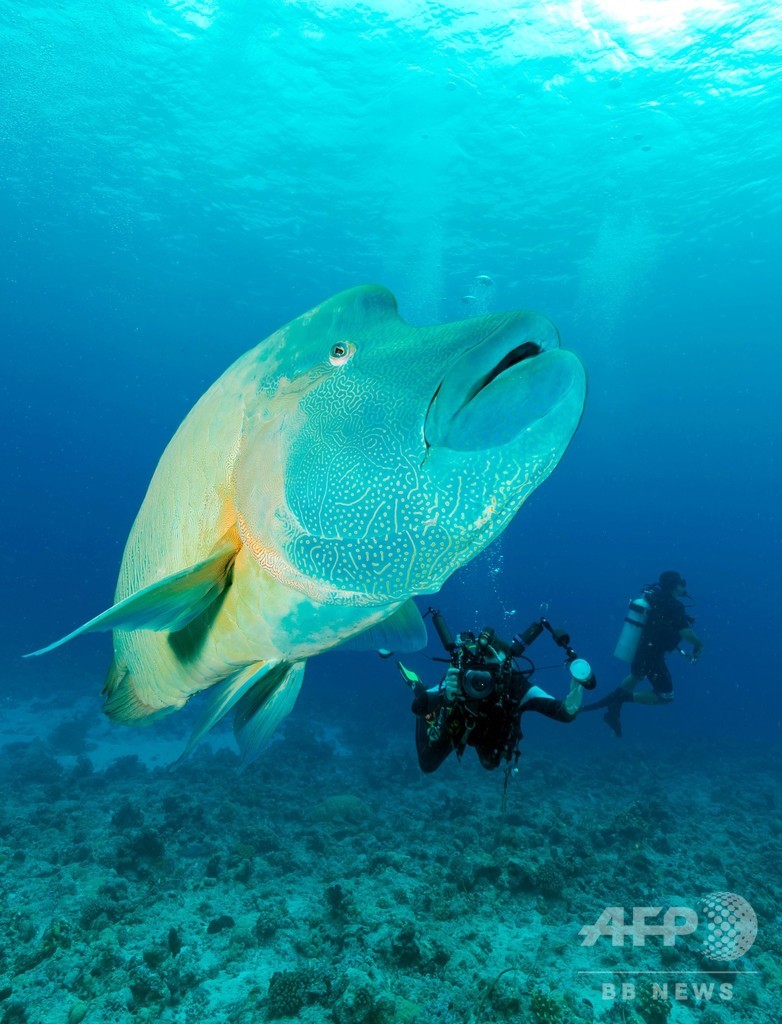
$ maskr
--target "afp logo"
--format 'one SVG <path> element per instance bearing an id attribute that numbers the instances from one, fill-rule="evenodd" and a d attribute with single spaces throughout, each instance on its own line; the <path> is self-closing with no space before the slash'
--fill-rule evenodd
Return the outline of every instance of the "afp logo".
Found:
<path id="1" fill-rule="evenodd" d="M 633 946 L 644 946 L 647 938 L 662 938 L 663 946 L 673 946 L 678 938 L 692 934 L 703 924 L 702 952 L 711 960 L 720 961 L 735 960 L 747 953 L 757 937 L 757 920 L 754 910 L 748 902 L 735 893 L 715 892 L 703 896 L 699 901 L 699 910 L 682 906 L 669 907 L 663 914 L 663 908 L 649 906 L 633 907 L 631 921 L 627 921 L 625 907 L 606 907 L 595 924 L 581 928 L 582 946 L 592 946 L 602 937 L 610 937 L 614 946 L 624 946 L 626 938 L 631 938 Z"/>

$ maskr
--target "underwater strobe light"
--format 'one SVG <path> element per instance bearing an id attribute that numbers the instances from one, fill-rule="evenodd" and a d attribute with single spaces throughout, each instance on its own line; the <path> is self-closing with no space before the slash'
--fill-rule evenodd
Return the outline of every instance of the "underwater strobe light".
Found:
<path id="1" fill-rule="evenodd" d="M 585 689 L 590 690 L 595 688 L 596 684 L 596 678 L 589 663 L 584 658 L 576 658 L 569 662 L 569 669 L 572 679 L 580 684 Z"/>

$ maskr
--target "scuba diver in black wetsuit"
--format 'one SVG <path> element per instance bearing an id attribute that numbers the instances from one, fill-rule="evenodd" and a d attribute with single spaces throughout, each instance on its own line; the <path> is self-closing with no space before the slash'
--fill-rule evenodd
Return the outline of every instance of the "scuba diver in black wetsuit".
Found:
<path id="1" fill-rule="evenodd" d="M 704 646 L 691 627 L 694 621 L 688 614 L 680 598 L 687 596 L 685 579 L 677 571 L 666 571 L 660 575 L 658 583 L 645 586 L 642 599 L 631 603 L 631 613 L 634 608 L 642 613 L 636 620 L 629 615 L 615 653 L 617 657 L 631 662 L 631 670 L 619 687 L 602 700 L 581 708 L 584 712 L 606 709 L 604 719 L 617 737 L 622 737 L 621 710 L 625 703 L 652 705 L 668 704 L 673 701 L 673 681 L 665 659 L 665 654 L 679 648 L 682 641 L 692 644 L 691 662 L 696 662 L 700 657 Z M 650 681 L 652 689 L 634 692 L 645 677 Z M 631 637 L 628 648 L 620 649 L 627 636 Z"/>
<path id="2" fill-rule="evenodd" d="M 439 686 L 427 689 L 417 675 L 398 663 L 404 680 L 414 691 L 412 710 L 416 717 L 416 744 L 420 769 L 426 773 L 434 772 L 453 750 L 460 759 L 467 746 L 474 747 L 484 768 L 492 770 L 505 759 L 508 773 L 520 756 L 519 743 L 522 737 L 520 719 L 523 712 L 534 711 L 561 722 L 572 722 L 580 707 L 583 688 L 592 689 L 596 684 L 589 663 L 578 657 L 569 644 L 569 636 L 552 628 L 543 617 L 509 643 L 497 637 L 492 629 L 486 628 L 477 637 L 470 632 L 460 633 L 455 640 L 439 612 L 431 608 L 427 611 L 450 658 L 450 666 Z M 529 667 L 521 669 L 515 661 L 544 630 L 549 632 L 557 645 L 564 649 L 571 677 L 571 689 L 565 701 L 555 699 L 530 681 L 536 667 L 524 656 Z"/>

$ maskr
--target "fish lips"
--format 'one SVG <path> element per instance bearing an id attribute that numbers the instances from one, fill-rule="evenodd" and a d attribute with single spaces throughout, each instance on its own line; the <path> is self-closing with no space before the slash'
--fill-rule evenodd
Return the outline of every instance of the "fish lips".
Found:
<path id="1" fill-rule="evenodd" d="M 556 330 L 546 318 L 534 313 L 520 313 L 510 315 L 486 337 L 462 353 L 447 370 L 431 400 L 425 420 L 424 431 L 427 446 L 466 452 L 476 452 L 503 447 L 523 438 L 540 437 L 541 442 L 559 447 L 567 443 L 578 425 L 583 408 L 586 386 L 584 368 L 576 355 L 560 348 Z"/>

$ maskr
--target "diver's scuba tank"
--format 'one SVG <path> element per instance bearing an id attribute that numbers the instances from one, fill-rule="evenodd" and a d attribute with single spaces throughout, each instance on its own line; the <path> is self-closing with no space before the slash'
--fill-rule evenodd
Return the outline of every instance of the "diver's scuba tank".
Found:
<path id="1" fill-rule="evenodd" d="M 639 597 L 635 598 L 630 601 L 626 617 L 615 648 L 614 655 L 618 659 L 628 663 L 632 662 L 636 654 L 643 629 L 647 621 L 651 604 L 644 593 Z"/>

